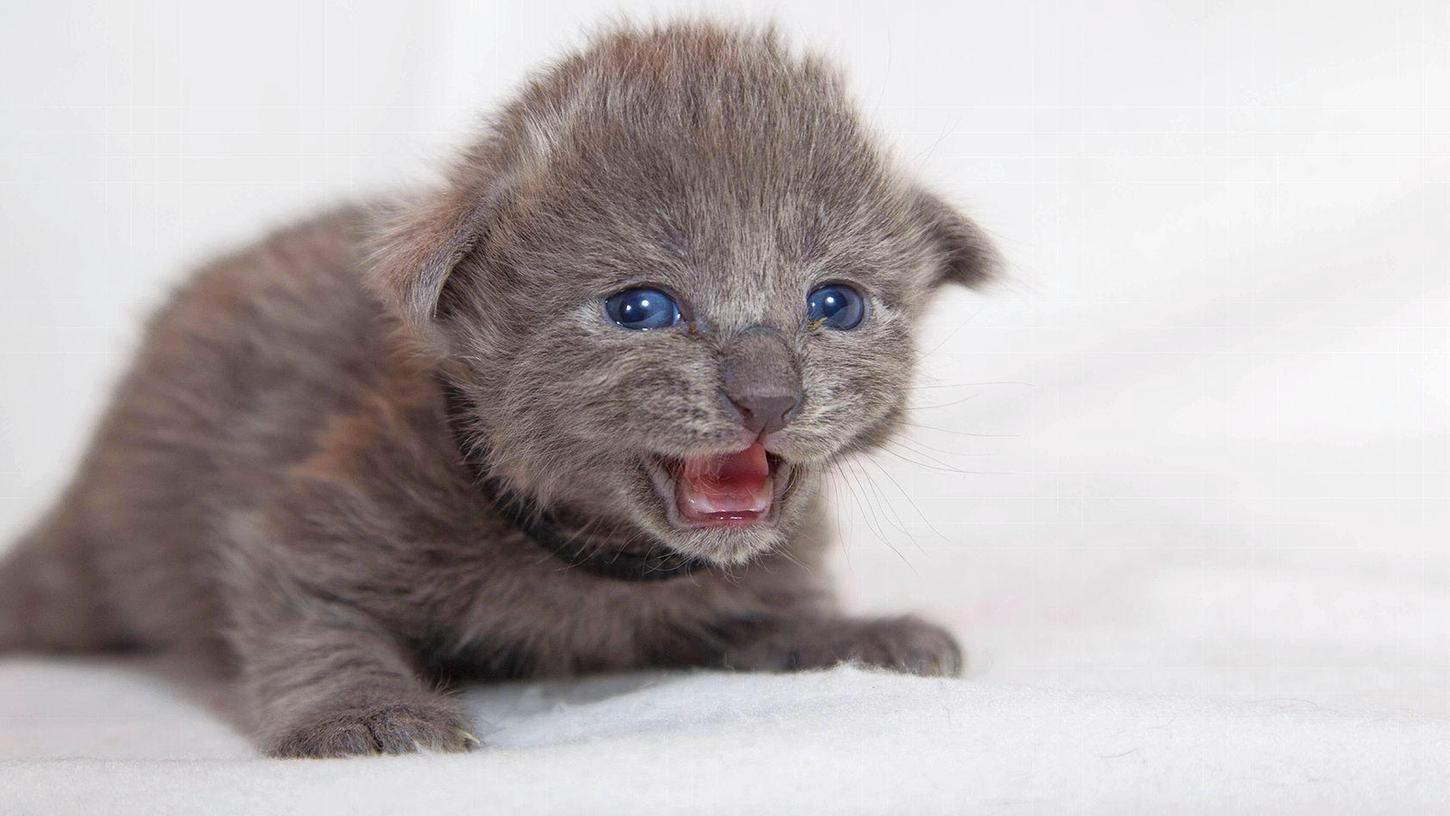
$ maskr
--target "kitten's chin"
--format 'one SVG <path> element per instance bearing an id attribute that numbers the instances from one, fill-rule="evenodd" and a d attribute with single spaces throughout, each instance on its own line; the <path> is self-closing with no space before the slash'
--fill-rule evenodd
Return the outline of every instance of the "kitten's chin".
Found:
<path id="1" fill-rule="evenodd" d="M 739 451 L 693 457 L 648 457 L 643 465 L 662 511 L 663 520 L 669 528 L 671 546 L 685 554 L 723 564 L 741 563 L 772 548 L 782 540 L 780 528 L 796 477 L 796 467 L 770 452 L 758 441 Z"/>

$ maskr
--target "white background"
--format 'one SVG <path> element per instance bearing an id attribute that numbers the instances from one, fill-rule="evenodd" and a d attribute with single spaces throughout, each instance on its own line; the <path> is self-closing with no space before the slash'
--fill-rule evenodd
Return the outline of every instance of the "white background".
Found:
<path id="1" fill-rule="evenodd" d="M 843 541 L 837 571 L 854 608 L 923 610 L 952 625 L 969 647 L 974 682 L 1224 701 L 1297 701 L 1309 707 L 1443 723 L 1450 710 L 1450 5 L 1437 2 L 874 3 L 847 2 L 716 5 L 730 17 L 777 20 L 795 42 L 826 51 L 845 66 L 864 110 L 907 167 L 970 211 L 1001 243 L 1010 281 L 992 292 L 944 297 L 926 329 L 911 435 L 889 451 L 845 467 L 834 489 Z M 140 321 L 190 265 L 330 203 L 419 184 L 529 69 L 575 43 L 617 3 L 311 2 L 9 4 L 0 14 L 0 538 L 17 534 L 61 485 L 137 338 Z M 629 6 L 636 18 L 674 5 Z"/>

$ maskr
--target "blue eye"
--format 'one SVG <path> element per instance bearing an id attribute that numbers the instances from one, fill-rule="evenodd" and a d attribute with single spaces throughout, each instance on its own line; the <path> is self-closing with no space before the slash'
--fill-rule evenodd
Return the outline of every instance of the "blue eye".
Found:
<path id="1" fill-rule="evenodd" d="M 604 303 L 609 317 L 622 327 L 633 330 L 645 330 L 665 328 L 675 325 L 681 320 L 680 310 L 672 298 L 660 290 L 647 287 L 625 289 L 608 298 Z"/>
<path id="2" fill-rule="evenodd" d="M 812 322 L 820 321 L 826 327 L 839 330 L 848 330 L 857 327 L 865 316 L 865 304 L 863 298 L 855 289 L 843 284 L 829 284 L 816 288 L 807 297 L 807 317 Z"/>

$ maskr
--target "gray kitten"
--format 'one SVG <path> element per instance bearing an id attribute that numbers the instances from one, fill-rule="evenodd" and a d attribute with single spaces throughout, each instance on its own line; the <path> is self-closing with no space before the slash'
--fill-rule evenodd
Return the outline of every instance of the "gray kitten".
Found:
<path id="1" fill-rule="evenodd" d="M 469 747 L 468 720 L 443 687 L 454 678 L 554 676 L 670 665 L 793 671 L 851 661 L 919 674 L 958 674 L 961 654 L 947 631 L 913 618 L 843 618 L 819 576 L 826 528 L 817 495 L 823 472 L 837 458 L 881 444 L 900 424 L 914 361 L 912 327 L 939 283 L 980 283 L 992 269 L 993 251 L 972 223 L 894 170 L 859 123 L 836 73 L 816 58 L 795 56 L 771 34 L 689 22 L 650 29 L 617 28 L 531 80 L 432 195 L 378 212 L 340 211 L 297 226 L 198 271 L 156 317 L 72 485 L 0 569 L 0 649 L 94 650 L 136 647 L 176 649 L 231 669 L 262 749 L 276 756 L 327 756 Z"/>

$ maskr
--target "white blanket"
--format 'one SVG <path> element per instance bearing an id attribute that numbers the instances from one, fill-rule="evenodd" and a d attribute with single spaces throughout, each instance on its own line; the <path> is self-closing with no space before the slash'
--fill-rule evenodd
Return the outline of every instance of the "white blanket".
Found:
<path id="1" fill-rule="evenodd" d="M 244 741 L 141 667 L 26 663 L 4 667 L 3 768 L 9 813 L 179 814 L 200 812 L 447 813 L 961 813 L 981 810 L 1048 813 L 1199 810 L 1206 812 L 1429 812 L 1445 805 L 1445 725 L 1401 714 L 1367 715 L 1285 698 L 1227 701 L 1203 697 L 1059 690 L 983 679 L 966 682 L 894 677 L 845 668 L 800 676 L 654 675 L 479 690 L 470 694 L 489 748 L 467 755 L 301 762 L 258 760 Z"/>
<path id="2" fill-rule="evenodd" d="M 661 813 L 1252 812 L 1445 812 L 1450 809 L 1450 67 L 1450 18 L 1435 0 L 1340 10 L 1336 3 L 969 4 L 942 10 L 832 3 L 781 10 L 785 29 L 847 61 L 859 98 L 911 168 L 970 209 L 999 238 L 1012 278 L 993 294 L 949 294 L 930 317 L 910 435 L 884 452 L 841 468 L 832 491 L 842 543 L 835 571 L 856 611 L 915 610 L 953 626 L 971 655 L 964 681 L 921 680 L 843 669 L 795 677 L 668 674 L 469 690 L 486 748 L 468 755 L 325 762 L 262 761 L 219 713 L 220 690 L 186 680 L 164 663 L 0 657 L 0 813 L 337 812 Z M 599 11 L 570 5 L 274 4 L 202 9 L 194 5 L 38 4 L 6 11 L 0 30 L 0 231 L 7 253 L 0 307 L 0 534 L 15 534 L 58 488 L 135 336 L 136 319 L 183 266 L 303 206 L 375 190 L 410 176 L 519 75 Z"/>

